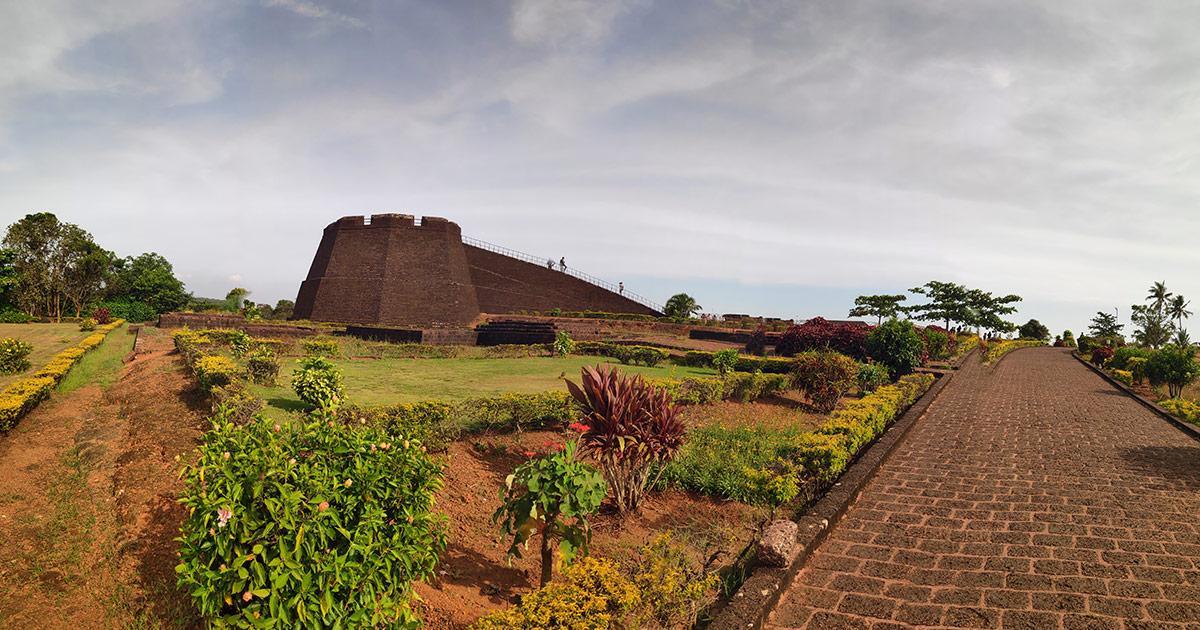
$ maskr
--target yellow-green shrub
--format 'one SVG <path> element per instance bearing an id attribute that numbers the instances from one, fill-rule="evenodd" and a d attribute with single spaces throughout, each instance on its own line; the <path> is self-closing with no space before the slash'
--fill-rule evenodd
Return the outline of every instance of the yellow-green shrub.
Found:
<path id="1" fill-rule="evenodd" d="M 193 367 L 197 380 L 203 389 L 210 392 L 215 388 L 225 386 L 236 380 L 242 371 L 239 365 L 230 358 L 217 355 L 201 356 L 194 362 Z"/>
<path id="2" fill-rule="evenodd" d="M 28 370 L 31 364 L 28 358 L 33 349 L 32 345 L 24 341 L 14 338 L 2 338 L 0 342 L 0 374 L 15 374 Z"/>
<path id="3" fill-rule="evenodd" d="M 1127 386 L 1133 386 L 1133 375 L 1132 371 L 1127 370 L 1114 369 L 1111 372 L 1115 380 Z"/>
<path id="4" fill-rule="evenodd" d="M 1200 406 L 1194 402 L 1186 399 L 1178 398 L 1160 401 L 1159 404 L 1171 414 L 1189 423 L 1200 425 Z"/>
<path id="5" fill-rule="evenodd" d="M 610 560 L 586 557 L 563 569 L 563 581 L 554 582 L 524 596 L 517 606 L 492 613 L 480 619 L 471 627 L 475 630 L 511 630 L 515 629 L 536 630 L 603 630 L 624 625 L 628 614 L 640 603 L 640 594 L 636 586 L 622 574 L 618 565 Z"/>
<path id="6" fill-rule="evenodd" d="M 698 614 L 707 601 L 719 581 L 719 576 L 702 568 L 694 568 L 688 558 L 684 547 L 673 542 L 670 532 L 659 533 L 650 543 L 641 548 L 638 561 L 632 569 L 632 580 L 640 595 L 640 605 L 635 618 L 637 627 L 645 627 L 652 624 L 661 628 L 691 628 L 695 625 Z"/>
<path id="7" fill-rule="evenodd" d="M 312 338 L 314 339 L 306 339 L 301 342 L 301 346 L 307 356 L 331 357 L 336 357 L 339 353 L 339 345 L 337 341 L 333 339 Z"/>

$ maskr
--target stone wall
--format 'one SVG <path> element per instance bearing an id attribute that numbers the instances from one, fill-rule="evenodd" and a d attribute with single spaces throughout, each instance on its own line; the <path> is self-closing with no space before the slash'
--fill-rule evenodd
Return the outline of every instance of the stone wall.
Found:
<path id="1" fill-rule="evenodd" d="M 281 324 L 268 324 L 249 321 L 238 315 L 219 313 L 195 313 L 174 312 L 161 314 L 157 323 L 160 328 L 178 328 L 187 327 L 195 329 L 234 328 L 243 330 L 249 334 L 257 337 L 280 338 L 309 337 L 329 332 L 316 327 Z"/>

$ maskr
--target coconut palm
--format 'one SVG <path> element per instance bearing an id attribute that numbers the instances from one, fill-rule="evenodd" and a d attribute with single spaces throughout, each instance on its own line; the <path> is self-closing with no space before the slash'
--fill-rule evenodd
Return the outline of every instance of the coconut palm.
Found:
<path id="1" fill-rule="evenodd" d="M 681 319 L 686 319 L 691 317 L 703 308 L 699 306 L 694 298 L 685 293 L 681 293 L 673 296 L 669 299 L 664 307 L 663 311 L 666 316 Z"/>
<path id="2" fill-rule="evenodd" d="M 1156 310 L 1161 313 L 1170 298 L 1174 295 L 1166 289 L 1165 282 L 1155 282 L 1152 286 L 1147 296 L 1146 300 L 1151 302 Z"/>
<path id="3" fill-rule="evenodd" d="M 1177 321 L 1179 329 L 1182 325 L 1183 320 L 1194 314 L 1186 309 L 1190 305 L 1190 301 L 1186 300 L 1184 296 L 1180 295 L 1176 295 L 1169 301 L 1168 308 L 1168 313 L 1170 318 Z"/>

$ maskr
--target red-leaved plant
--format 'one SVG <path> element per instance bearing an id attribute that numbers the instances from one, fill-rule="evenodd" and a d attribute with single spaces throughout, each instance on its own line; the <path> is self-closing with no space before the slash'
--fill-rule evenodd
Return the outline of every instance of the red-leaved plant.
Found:
<path id="1" fill-rule="evenodd" d="M 101 307 L 94 310 L 92 316 L 99 325 L 107 325 L 111 320 L 111 311 L 106 307 Z"/>
<path id="2" fill-rule="evenodd" d="M 671 459 L 683 443 L 685 428 L 679 416 L 679 408 L 664 389 L 655 387 L 638 376 L 628 376 L 605 366 L 582 367 L 580 385 L 567 381 L 568 390 L 584 412 L 578 425 L 581 451 L 596 461 L 611 491 L 615 505 L 622 513 L 636 510 L 650 485 L 650 473 L 655 465 Z"/>

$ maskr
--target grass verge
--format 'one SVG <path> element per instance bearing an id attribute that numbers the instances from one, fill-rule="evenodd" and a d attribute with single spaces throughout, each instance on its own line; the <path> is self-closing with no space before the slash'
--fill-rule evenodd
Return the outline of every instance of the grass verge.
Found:
<path id="1" fill-rule="evenodd" d="M 120 374 L 124 358 L 132 349 L 135 338 L 127 333 L 127 325 L 123 325 L 109 333 L 103 342 L 92 351 L 82 356 L 79 361 L 64 377 L 59 383 L 55 392 L 62 394 L 68 393 L 93 382 L 105 389 L 116 381 Z"/>

